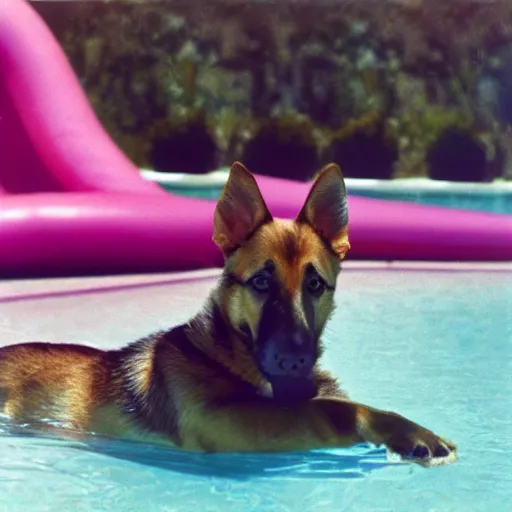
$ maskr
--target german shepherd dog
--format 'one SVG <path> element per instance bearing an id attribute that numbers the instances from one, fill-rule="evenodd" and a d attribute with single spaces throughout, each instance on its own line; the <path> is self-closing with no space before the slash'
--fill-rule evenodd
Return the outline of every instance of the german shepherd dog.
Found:
<path id="1" fill-rule="evenodd" d="M 427 466 L 456 460 L 456 445 L 402 416 L 350 401 L 332 376 L 320 368 L 318 361 L 322 348 L 320 338 L 334 307 L 334 294 L 341 261 L 349 250 L 347 194 L 341 170 L 333 163 L 321 169 L 296 220 L 273 219 L 253 176 L 242 164 L 235 162 L 216 206 L 212 238 L 225 256 L 224 271 L 202 310 L 187 323 L 150 335 L 118 350 L 105 351 L 74 344 L 33 343 L 16 344 L 0 348 L 0 410 L 13 421 L 43 427 L 48 419 L 84 435 L 90 433 L 169 445 L 186 450 L 205 452 L 276 452 L 345 447 L 364 442 L 383 445 L 403 458 Z"/>

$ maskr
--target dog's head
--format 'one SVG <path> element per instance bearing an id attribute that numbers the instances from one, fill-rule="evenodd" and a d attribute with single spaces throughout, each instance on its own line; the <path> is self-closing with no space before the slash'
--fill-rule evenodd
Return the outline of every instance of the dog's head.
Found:
<path id="1" fill-rule="evenodd" d="M 226 259 L 223 283 L 222 307 L 230 322 L 251 349 L 259 369 L 272 386 L 275 399 L 288 402 L 309 398 L 312 393 L 311 373 L 320 353 L 319 339 L 334 306 L 333 297 L 340 264 L 350 247 L 348 239 L 348 215 L 346 190 L 342 174 L 338 166 L 330 164 L 319 173 L 299 214 L 294 221 L 274 219 L 268 209 L 253 176 L 241 163 L 235 163 L 217 205 L 215 213 L 213 239 L 223 252 Z M 287 195 L 284 188 L 280 193 Z"/>

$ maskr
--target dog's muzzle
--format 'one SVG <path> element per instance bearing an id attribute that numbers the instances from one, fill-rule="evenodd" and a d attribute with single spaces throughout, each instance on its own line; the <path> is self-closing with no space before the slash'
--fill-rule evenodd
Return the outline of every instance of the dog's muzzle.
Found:
<path id="1" fill-rule="evenodd" d="M 272 386 L 274 399 L 282 403 L 295 403 L 311 399 L 316 393 L 312 379 L 312 371 L 317 359 L 317 345 L 312 335 L 305 331 L 292 333 L 278 332 L 260 345 L 259 364 L 261 370 Z"/>

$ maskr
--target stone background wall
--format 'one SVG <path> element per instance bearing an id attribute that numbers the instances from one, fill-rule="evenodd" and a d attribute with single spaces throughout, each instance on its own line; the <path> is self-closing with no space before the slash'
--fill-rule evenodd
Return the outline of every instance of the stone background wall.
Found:
<path id="1" fill-rule="evenodd" d="M 113 138 L 137 165 L 167 172 L 206 172 L 241 158 L 254 172 L 308 180 L 321 164 L 333 160 L 341 164 L 347 176 L 378 178 L 429 176 L 435 179 L 487 181 L 497 178 L 512 179 L 512 2 L 508 0 L 485 1 L 451 0 L 359 0 L 300 0 L 130 1 L 38 2 L 33 4 L 59 39 L 96 112 Z"/>

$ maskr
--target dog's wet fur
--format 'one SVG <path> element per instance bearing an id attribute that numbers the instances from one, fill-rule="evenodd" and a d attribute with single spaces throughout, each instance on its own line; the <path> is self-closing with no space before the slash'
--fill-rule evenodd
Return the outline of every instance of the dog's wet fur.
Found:
<path id="1" fill-rule="evenodd" d="M 273 219 L 253 176 L 241 163 L 234 163 L 214 214 L 213 239 L 225 256 L 224 272 L 201 310 L 188 323 L 150 335 L 118 350 L 104 351 L 76 344 L 22 343 L 0 348 L 0 408 L 14 421 L 47 427 L 46 419 L 68 425 L 73 431 L 100 434 L 171 445 L 187 450 L 207 452 L 270 452 L 345 447 L 361 442 L 381 443 L 404 458 L 427 466 L 456 460 L 456 448 L 452 443 L 401 416 L 350 401 L 334 378 L 320 367 L 319 358 L 322 353 L 321 336 L 333 310 L 340 263 L 349 251 L 347 195 L 342 172 L 334 163 L 324 167 L 317 176 L 296 220 Z"/>

